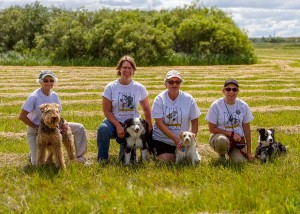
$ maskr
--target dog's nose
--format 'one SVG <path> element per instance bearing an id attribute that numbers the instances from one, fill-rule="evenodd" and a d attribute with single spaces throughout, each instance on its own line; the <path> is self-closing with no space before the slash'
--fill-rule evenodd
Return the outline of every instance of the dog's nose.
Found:
<path id="1" fill-rule="evenodd" d="M 52 117 L 53 120 L 56 120 L 58 118 L 56 117 Z"/>

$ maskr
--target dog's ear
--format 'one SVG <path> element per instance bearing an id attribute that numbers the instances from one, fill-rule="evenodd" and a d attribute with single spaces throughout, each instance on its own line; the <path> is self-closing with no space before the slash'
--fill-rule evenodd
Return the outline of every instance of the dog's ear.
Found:
<path id="1" fill-rule="evenodd" d="M 183 130 L 179 135 L 179 138 L 182 138 L 183 136 L 183 132 L 184 134 Z"/>
<path id="2" fill-rule="evenodd" d="M 148 127 L 148 124 L 146 120 L 140 117 L 141 118 L 139 118 L 141 122 L 144 126 Z"/>
<path id="3" fill-rule="evenodd" d="M 59 104 L 55 103 L 54 106 L 59 109 L 60 112 L 61 110 L 61 106 Z"/>
<path id="4" fill-rule="evenodd" d="M 195 142 L 196 140 L 196 134 L 194 133 L 192 133 L 192 137 Z"/>
<path id="5" fill-rule="evenodd" d="M 38 107 L 40 107 L 41 112 L 45 112 L 45 110 L 48 106 L 48 104 L 42 104 Z"/>
<path id="6" fill-rule="evenodd" d="M 274 135 L 275 131 L 274 129 L 273 129 L 269 129 Z"/>
<path id="7" fill-rule="evenodd" d="M 258 128 L 257 131 L 262 134 L 266 131 L 265 130 L 264 128 Z"/>
<path id="8" fill-rule="evenodd" d="M 141 122 L 145 128 L 146 133 L 149 133 L 149 125 L 145 119 L 141 118 L 140 117 Z"/>

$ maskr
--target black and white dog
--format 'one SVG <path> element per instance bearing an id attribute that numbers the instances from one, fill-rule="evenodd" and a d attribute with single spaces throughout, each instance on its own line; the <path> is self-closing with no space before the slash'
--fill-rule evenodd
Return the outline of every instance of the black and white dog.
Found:
<path id="1" fill-rule="evenodd" d="M 275 136 L 274 135 L 275 131 L 274 129 L 270 129 L 258 128 L 257 131 L 259 132 L 258 145 L 256 149 L 255 156 L 255 157 L 260 159 L 262 163 L 266 163 L 267 159 L 270 160 L 271 160 L 276 156 L 287 153 L 286 152 L 286 146 L 282 145 L 280 142 L 276 142 L 275 140 Z"/>
<path id="2" fill-rule="evenodd" d="M 146 161 L 147 157 L 147 153 L 148 151 L 153 154 L 154 154 L 154 148 L 152 140 L 152 133 L 149 132 L 148 123 L 144 119 L 137 117 L 135 118 L 130 118 L 126 120 L 125 121 L 122 125 L 123 125 L 125 132 L 125 137 L 122 139 L 118 138 L 116 139 L 119 144 L 123 144 L 126 146 L 125 153 L 125 158 L 124 163 L 125 165 L 129 165 L 132 151 L 136 148 L 140 148 L 142 161 Z"/>

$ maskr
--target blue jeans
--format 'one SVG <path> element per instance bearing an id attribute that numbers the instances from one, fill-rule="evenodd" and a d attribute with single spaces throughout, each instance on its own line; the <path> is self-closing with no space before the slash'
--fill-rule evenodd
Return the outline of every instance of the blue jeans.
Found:
<path id="1" fill-rule="evenodd" d="M 108 160 L 108 154 L 110 142 L 110 139 L 114 139 L 117 137 L 116 128 L 109 120 L 105 119 L 103 121 L 98 128 L 97 133 L 97 143 L 98 151 L 97 160 L 99 161 L 104 160 Z M 125 155 L 124 156 L 126 146 L 121 144 L 120 143 L 119 159 L 123 161 L 124 161 Z M 132 152 L 131 158 L 134 162 L 135 161 L 136 155 L 136 151 Z"/>

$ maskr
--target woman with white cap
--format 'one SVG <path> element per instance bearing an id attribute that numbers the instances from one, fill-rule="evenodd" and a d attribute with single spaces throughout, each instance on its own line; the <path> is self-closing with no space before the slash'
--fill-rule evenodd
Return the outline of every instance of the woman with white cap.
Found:
<path id="1" fill-rule="evenodd" d="M 52 90 L 54 83 L 58 82 L 58 79 L 52 71 L 48 70 L 42 70 L 39 75 L 37 82 L 42 86 L 33 92 L 32 92 L 24 103 L 20 114 L 19 119 L 28 126 L 27 131 L 28 142 L 30 149 L 30 158 L 32 165 L 36 165 L 36 138 L 38 133 L 38 129 L 41 119 L 41 112 L 39 106 L 46 103 L 54 103 L 61 104 L 58 94 Z M 85 162 L 84 154 L 85 154 L 87 147 L 87 141 L 86 132 L 82 124 L 72 122 L 68 122 L 68 123 L 74 136 L 77 160 L 81 162 Z"/>
<path id="2" fill-rule="evenodd" d="M 168 161 L 175 161 L 175 153 L 176 147 L 181 150 L 181 146 L 179 142 L 179 136 L 182 131 L 190 131 L 197 135 L 198 129 L 198 118 L 201 114 L 196 102 L 193 97 L 189 94 L 180 90 L 183 80 L 179 72 L 175 70 L 170 70 L 167 74 L 165 78 L 164 83 L 167 89 L 160 93 L 155 99 L 152 108 L 152 117 L 155 121 L 153 128 L 153 139 L 157 154 L 159 160 Z"/>
<path id="3" fill-rule="evenodd" d="M 251 136 L 250 123 L 253 119 L 253 116 L 249 107 L 247 103 L 237 98 L 239 91 L 239 86 L 238 82 L 234 79 L 229 79 L 225 81 L 222 91 L 223 97 L 213 102 L 206 116 L 206 120 L 208 121 L 208 127 L 211 134 L 209 142 L 212 147 L 220 156 L 220 160 L 225 160 L 225 156 L 227 153 L 230 159 L 236 162 L 244 162 L 252 159 L 251 148 Z"/>

